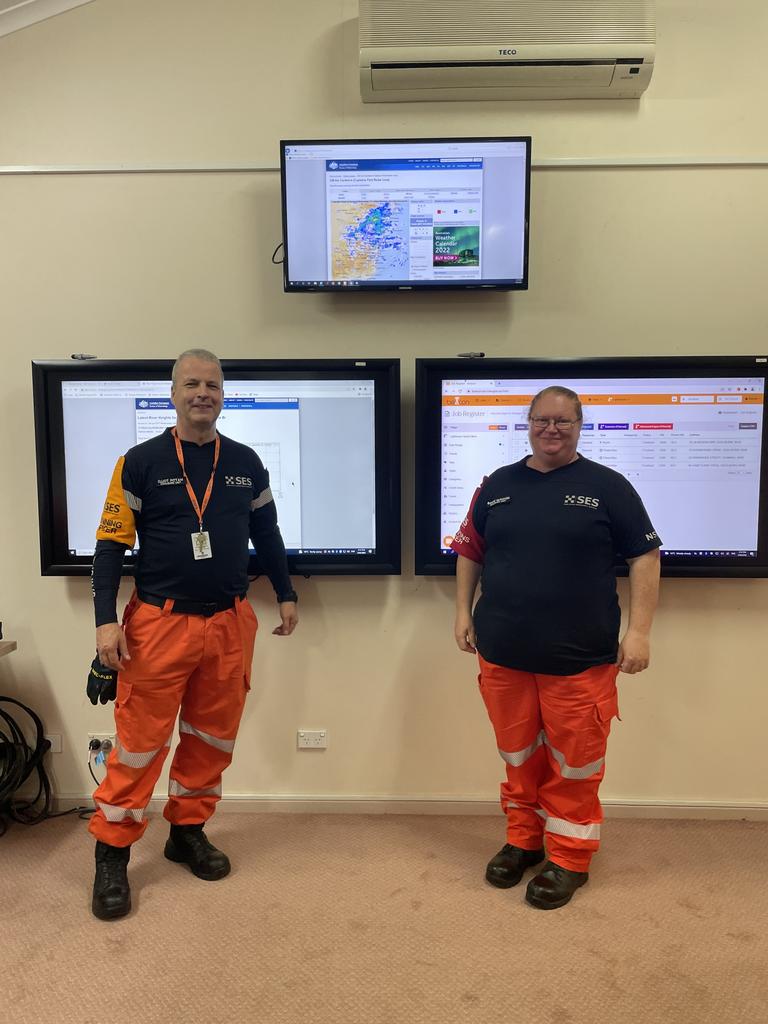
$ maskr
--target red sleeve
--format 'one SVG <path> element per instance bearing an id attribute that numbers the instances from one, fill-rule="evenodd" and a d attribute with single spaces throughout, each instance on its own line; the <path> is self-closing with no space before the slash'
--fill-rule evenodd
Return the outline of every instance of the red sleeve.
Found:
<path id="1" fill-rule="evenodd" d="M 482 564 L 484 560 L 485 548 L 484 538 L 478 533 L 473 523 L 473 513 L 481 488 L 477 487 L 475 491 L 467 515 L 452 540 L 450 547 L 454 552 L 475 562 Z"/>

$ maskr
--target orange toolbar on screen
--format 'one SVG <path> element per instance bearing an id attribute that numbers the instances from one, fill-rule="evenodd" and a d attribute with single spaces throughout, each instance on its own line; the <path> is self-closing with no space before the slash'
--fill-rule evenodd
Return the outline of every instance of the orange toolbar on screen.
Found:
<path id="1" fill-rule="evenodd" d="M 709 394 L 602 394 L 580 395 L 582 405 L 697 405 L 737 403 L 742 404 L 762 404 L 764 397 L 761 393 L 753 394 Z M 443 396 L 442 405 L 446 407 L 454 406 L 463 407 L 494 406 L 528 406 L 533 399 L 534 395 L 500 395 L 469 395 Z"/>

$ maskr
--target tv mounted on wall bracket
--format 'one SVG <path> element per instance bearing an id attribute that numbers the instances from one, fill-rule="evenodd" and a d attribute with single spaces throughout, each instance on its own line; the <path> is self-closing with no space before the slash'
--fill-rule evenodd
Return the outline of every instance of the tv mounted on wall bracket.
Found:
<path id="1" fill-rule="evenodd" d="M 378 140 L 289 140 L 280 143 L 284 256 L 284 290 L 289 292 L 318 291 L 341 293 L 390 290 L 527 289 L 531 143 L 530 136 Z"/>

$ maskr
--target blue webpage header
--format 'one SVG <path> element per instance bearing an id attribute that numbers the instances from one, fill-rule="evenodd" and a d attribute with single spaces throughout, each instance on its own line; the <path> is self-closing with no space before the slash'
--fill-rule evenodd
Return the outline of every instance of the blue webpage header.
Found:
<path id="1" fill-rule="evenodd" d="M 299 408 L 299 399 L 269 400 L 245 398 L 234 398 L 230 399 L 224 398 L 223 405 L 224 410 L 242 409 L 253 410 L 259 409 L 278 410 L 294 410 Z M 136 398 L 135 403 L 135 408 L 142 411 L 153 410 L 170 410 L 174 408 L 170 398 Z"/>
<path id="2" fill-rule="evenodd" d="M 392 171 L 399 170 L 423 170 L 434 171 L 459 169 L 476 170 L 483 170 L 483 160 L 448 160 L 437 158 L 413 158 L 411 159 L 371 159 L 349 160 L 326 160 L 326 171 L 361 171 L 384 170 Z"/>

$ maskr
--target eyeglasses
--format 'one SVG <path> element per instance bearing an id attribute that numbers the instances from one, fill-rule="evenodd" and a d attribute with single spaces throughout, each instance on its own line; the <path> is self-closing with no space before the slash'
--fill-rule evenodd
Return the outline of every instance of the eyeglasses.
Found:
<path id="1" fill-rule="evenodd" d="M 530 422 L 535 429 L 540 431 L 546 429 L 551 423 L 559 431 L 570 431 L 580 420 L 572 420 L 550 417 L 530 417 Z"/>

